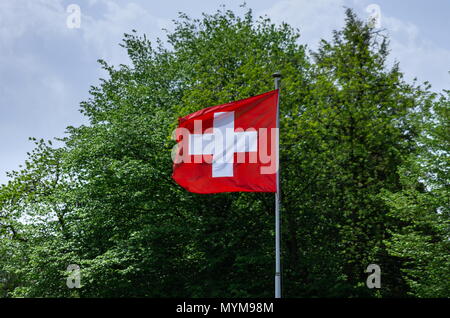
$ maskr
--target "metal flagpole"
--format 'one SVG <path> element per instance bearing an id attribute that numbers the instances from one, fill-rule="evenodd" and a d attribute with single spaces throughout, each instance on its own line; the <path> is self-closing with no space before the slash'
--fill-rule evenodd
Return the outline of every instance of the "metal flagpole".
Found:
<path id="1" fill-rule="evenodd" d="M 278 71 L 272 75 L 274 78 L 275 85 L 275 89 L 278 89 L 277 112 L 277 129 L 278 129 L 276 137 L 276 165 L 277 169 L 276 174 L 276 182 L 275 205 L 275 298 L 281 298 L 281 262 L 280 243 L 281 239 L 280 234 L 281 230 L 280 225 L 280 188 L 279 175 L 280 171 L 279 160 L 279 136 L 280 132 L 279 117 L 280 111 L 279 107 L 280 93 L 280 87 L 281 75 Z"/>

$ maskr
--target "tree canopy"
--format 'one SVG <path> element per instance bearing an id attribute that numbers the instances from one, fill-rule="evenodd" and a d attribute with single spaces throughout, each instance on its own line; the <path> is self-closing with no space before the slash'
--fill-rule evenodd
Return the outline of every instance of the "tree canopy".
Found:
<path id="1" fill-rule="evenodd" d="M 267 18 L 254 18 L 251 9 L 242 17 L 226 9 L 195 19 L 181 13 L 165 42 L 153 43 L 135 31 L 124 35 L 122 46 L 128 53 L 130 64 L 115 66 L 99 61 L 109 77 L 90 90 L 90 99 L 81 103 L 81 112 L 88 118 L 89 124 L 68 128 L 58 147 L 33 137 L 36 147 L 20 170 L 9 173 L 10 181 L 0 187 L 0 295 L 6 297 L 271 297 L 273 292 L 274 254 L 274 199 L 271 193 L 226 193 L 207 195 L 188 193 L 173 182 L 171 152 L 175 142 L 171 137 L 179 117 L 203 108 L 244 98 L 273 89 L 272 72 L 282 73 L 280 151 L 281 157 L 283 294 L 288 297 L 449 297 L 449 135 L 450 92 L 433 93 L 428 84 L 406 83 L 398 64 L 391 66 L 387 63 L 389 44 L 385 35 L 347 9 L 345 26 L 311 53 L 302 42 L 299 32 L 287 24 L 275 25 Z M 382 271 L 382 289 L 367 289 L 365 268 L 370 264 L 378 264 Z M 69 264 L 78 264 L 81 270 L 81 288 L 69 289 L 66 285 Z"/>

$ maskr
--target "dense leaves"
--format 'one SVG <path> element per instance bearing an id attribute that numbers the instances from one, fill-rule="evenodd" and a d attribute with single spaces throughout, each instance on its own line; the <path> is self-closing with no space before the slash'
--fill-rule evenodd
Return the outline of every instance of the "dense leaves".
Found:
<path id="1" fill-rule="evenodd" d="M 273 288 L 274 256 L 274 194 L 259 193 L 191 194 L 178 187 L 171 178 L 172 131 L 178 117 L 202 108 L 262 93 L 273 88 L 272 72 L 279 71 L 283 74 L 281 102 L 281 178 L 282 190 L 284 295 L 291 297 L 318 297 L 399 296 L 448 297 L 449 252 L 448 97 L 438 98 L 425 87 L 404 83 L 398 65 L 387 67 L 388 42 L 384 35 L 358 19 L 351 10 L 347 10 L 346 26 L 330 42 L 322 41 L 319 50 L 308 55 L 297 31 L 286 24 L 276 26 L 265 18 L 254 19 L 250 10 L 242 17 L 225 10 L 195 20 L 181 14 L 166 42 L 152 43 L 135 32 L 125 35 L 122 45 L 130 57 L 130 65 L 110 66 L 104 61 L 99 61 L 110 77 L 91 89 L 91 98 L 81 104 L 81 112 L 90 120 L 88 125 L 69 127 L 58 148 L 41 139 L 21 170 L 10 174 L 11 181 L 0 188 L 0 286 L 4 297 L 272 297 Z M 382 268 L 382 288 L 376 291 L 365 287 L 366 267 L 373 262 Z M 69 289 L 66 285 L 70 263 L 81 267 L 81 289 Z"/>

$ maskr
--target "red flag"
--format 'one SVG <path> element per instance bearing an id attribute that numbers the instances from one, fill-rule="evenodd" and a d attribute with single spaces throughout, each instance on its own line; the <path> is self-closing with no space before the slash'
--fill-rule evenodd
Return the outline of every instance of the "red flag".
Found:
<path id="1" fill-rule="evenodd" d="M 278 95 L 278 89 L 263 94 L 234 102 L 203 109 L 179 119 L 179 126 L 176 131 L 177 145 L 172 177 L 181 186 L 190 192 L 201 193 L 234 192 L 276 192 L 277 152 L 277 130 L 276 123 Z"/>

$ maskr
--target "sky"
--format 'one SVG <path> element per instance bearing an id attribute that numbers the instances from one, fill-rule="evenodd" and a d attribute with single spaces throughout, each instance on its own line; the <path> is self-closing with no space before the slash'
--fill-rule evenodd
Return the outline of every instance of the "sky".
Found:
<path id="1" fill-rule="evenodd" d="M 17 170 L 27 157 L 26 153 L 33 149 L 33 144 L 27 137 L 50 139 L 64 136 L 66 126 L 77 126 L 86 122 L 79 110 L 79 103 L 89 98 L 88 92 L 91 85 L 96 85 L 107 76 L 96 61 L 101 58 L 114 65 L 129 63 L 125 50 L 119 46 L 124 33 L 136 29 L 140 34 L 144 33 L 152 40 L 165 37 L 164 29 L 171 30 L 179 12 L 183 12 L 193 17 L 199 17 L 202 12 L 212 13 L 222 6 L 241 14 L 245 11 L 240 7 L 244 0 L 166 0 L 162 1 L 146 0 L 125 1 L 119 0 L 0 0 L 0 183 L 7 183 L 6 171 Z M 330 39 L 333 30 L 341 28 L 344 23 L 344 7 L 352 7 L 361 18 L 366 19 L 374 15 L 378 16 L 377 26 L 390 36 L 390 62 L 398 61 L 407 81 L 411 81 L 416 76 L 419 82 L 430 81 L 435 92 L 450 87 L 450 43 L 448 35 L 450 28 L 450 0 L 377 0 L 246 0 L 247 7 L 252 8 L 255 16 L 268 16 L 275 23 L 286 22 L 299 29 L 301 35 L 299 42 L 315 50 L 320 39 Z"/>

